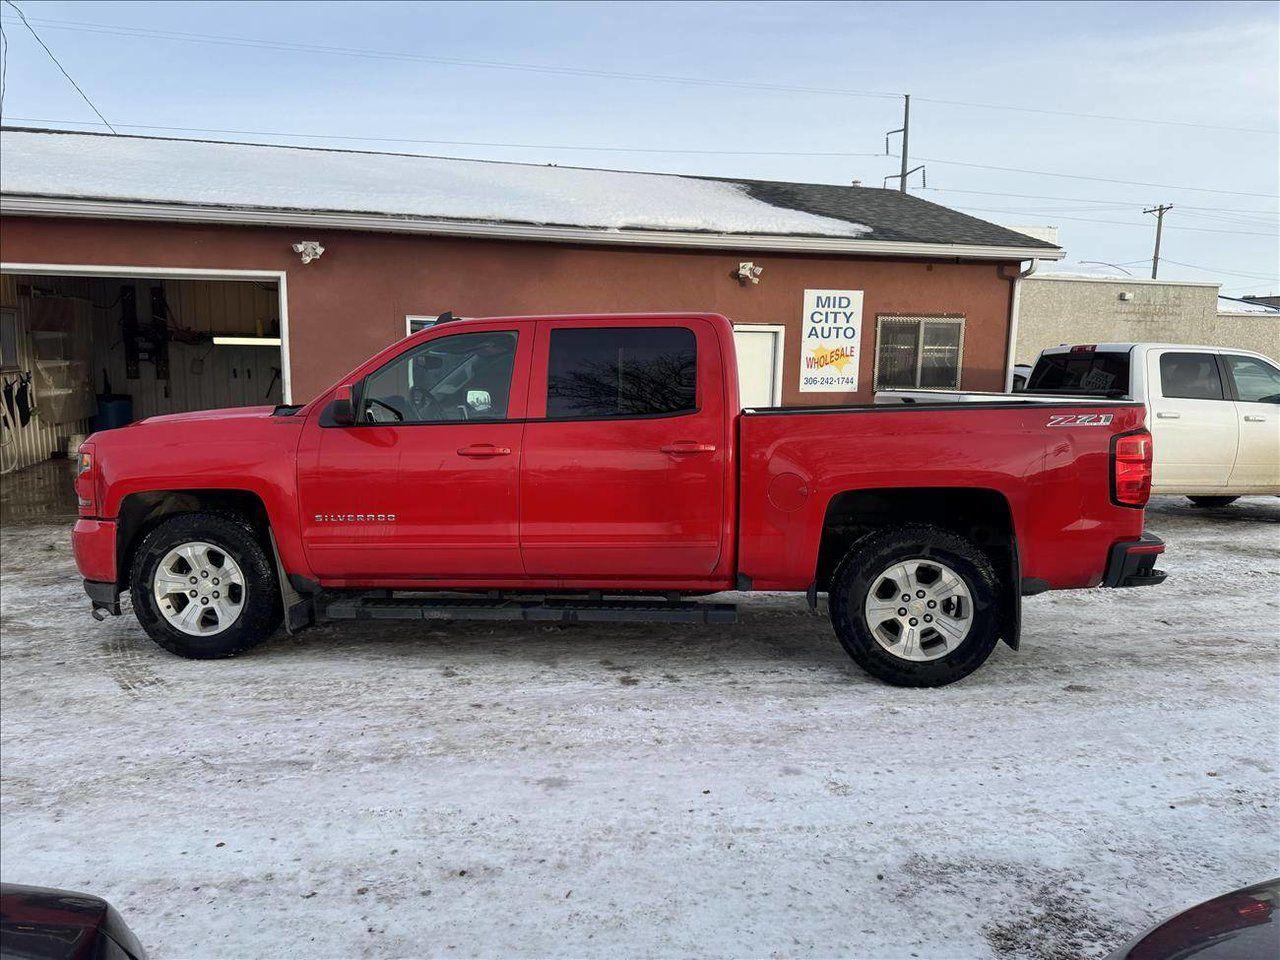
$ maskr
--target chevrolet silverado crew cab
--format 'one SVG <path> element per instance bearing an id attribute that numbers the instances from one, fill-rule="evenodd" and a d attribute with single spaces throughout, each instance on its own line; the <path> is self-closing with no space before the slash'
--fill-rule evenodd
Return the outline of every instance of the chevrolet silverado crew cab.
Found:
<path id="1" fill-rule="evenodd" d="M 733 605 L 699 600 L 727 590 L 807 593 L 811 608 L 825 592 L 836 636 L 857 664 L 893 685 L 936 686 L 962 678 L 984 662 L 1000 639 L 1017 648 L 1023 595 L 1048 590 L 1157 584 L 1165 575 L 1153 567 L 1164 543 L 1142 530 L 1153 455 L 1143 405 L 1131 401 L 840 407 L 740 409 L 732 325 L 717 314 L 660 315 L 512 317 L 442 322 L 386 348 L 303 407 L 247 408 L 156 417 L 90 437 L 81 448 L 76 486 L 81 508 L 72 543 L 96 617 L 119 613 L 123 590 L 144 630 L 165 649 L 194 659 L 233 656 L 266 639 L 283 622 L 293 632 L 317 620 L 394 618 L 716 622 L 735 617 Z"/>

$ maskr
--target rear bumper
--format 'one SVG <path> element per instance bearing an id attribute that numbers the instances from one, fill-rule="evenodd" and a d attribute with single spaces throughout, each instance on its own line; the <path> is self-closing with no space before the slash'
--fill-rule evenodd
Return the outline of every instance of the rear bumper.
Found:
<path id="1" fill-rule="evenodd" d="M 1155 568 L 1155 563 L 1159 555 L 1164 552 L 1165 544 L 1158 536 L 1144 532 L 1138 540 L 1117 543 L 1111 548 L 1103 582 L 1103 586 L 1115 588 L 1156 585 L 1164 581 L 1167 575 L 1164 571 Z"/>

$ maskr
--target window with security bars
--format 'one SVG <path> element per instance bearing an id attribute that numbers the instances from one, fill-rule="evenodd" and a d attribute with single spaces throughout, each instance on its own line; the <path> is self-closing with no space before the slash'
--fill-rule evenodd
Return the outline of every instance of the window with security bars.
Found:
<path id="1" fill-rule="evenodd" d="M 964 317 L 885 316 L 877 317 L 877 338 L 874 389 L 911 388 L 956 388 L 960 386 L 963 347 Z"/>

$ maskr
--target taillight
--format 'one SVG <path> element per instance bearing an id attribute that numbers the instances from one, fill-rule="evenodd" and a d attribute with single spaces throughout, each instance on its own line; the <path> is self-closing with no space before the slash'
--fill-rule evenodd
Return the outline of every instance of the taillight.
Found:
<path id="1" fill-rule="evenodd" d="M 1255 899 L 1236 908 L 1237 914 L 1241 917 L 1250 920 L 1260 922 L 1270 916 L 1273 908 L 1271 904 L 1265 901 Z"/>
<path id="2" fill-rule="evenodd" d="M 74 485 L 81 516 L 94 516 L 96 509 L 96 484 L 97 474 L 93 448 L 88 444 L 82 444 L 78 452 Z"/>
<path id="3" fill-rule="evenodd" d="M 1139 508 L 1146 506 L 1150 496 L 1152 477 L 1152 438 L 1147 430 L 1143 429 L 1113 437 L 1111 455 L 1112 501 L 1118 505 Z"/>

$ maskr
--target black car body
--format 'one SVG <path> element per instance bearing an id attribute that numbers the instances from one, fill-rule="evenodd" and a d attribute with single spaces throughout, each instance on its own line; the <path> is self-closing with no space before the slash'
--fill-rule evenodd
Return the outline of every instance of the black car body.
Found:
<path id="1" fill-rule="evenodd" d="M 1252 960 L 1275 960 L 1280 957 L 1280 878 L 1231 892 L 1192 907 L 1153 928 L 1111 955 L 1108 960 Z"/>
<path id="2" fill-rule="evenodd" d="M 12 884 L 0 884 L 0 960 L 145 960 L 145 950 L 114 908 L 102 898 L 82 893 Z"/>

